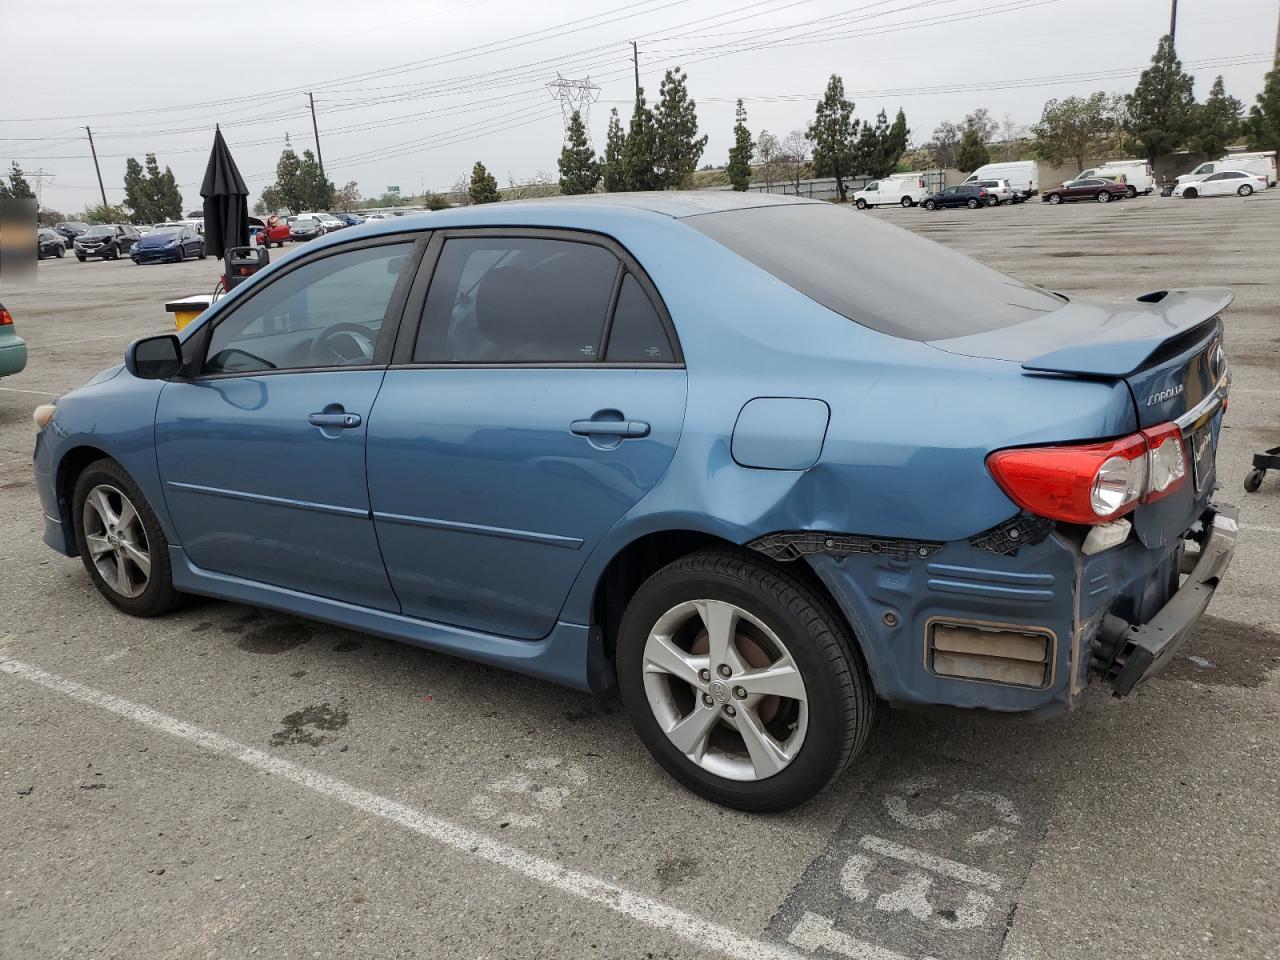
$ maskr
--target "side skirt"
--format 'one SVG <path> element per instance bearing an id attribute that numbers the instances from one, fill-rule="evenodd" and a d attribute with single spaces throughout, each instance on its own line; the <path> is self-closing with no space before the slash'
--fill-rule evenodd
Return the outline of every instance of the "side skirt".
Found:
<path id="1" fill-rule="evenodd" d="M 589 626 L 558 621 L 551 633 L 541 640 L 520 640 L 423 620 L 330 599 L 199 568 L 191 562 L 181 547 L 169 546 L 173 582 L 176 590 L 272 609 L 344 627 L 525 674 L 581 690 L 599 692 L 612 685 L 611 666 L 603 662 L 599 640 Z"/>

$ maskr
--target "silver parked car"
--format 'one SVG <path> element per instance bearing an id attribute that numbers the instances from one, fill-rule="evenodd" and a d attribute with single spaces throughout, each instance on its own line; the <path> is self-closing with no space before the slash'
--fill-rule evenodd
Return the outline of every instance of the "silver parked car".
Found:
<path id="1" fill-rule="evenodd" d="M 987 202 L 988 206 L 997 206 L 1003 203 L 1009 203 L 1016 202 L 1017 196 L 1009 181 L 1005 179 L 985 179 L 974 182 L 987 190 L 988 197 Z"/>

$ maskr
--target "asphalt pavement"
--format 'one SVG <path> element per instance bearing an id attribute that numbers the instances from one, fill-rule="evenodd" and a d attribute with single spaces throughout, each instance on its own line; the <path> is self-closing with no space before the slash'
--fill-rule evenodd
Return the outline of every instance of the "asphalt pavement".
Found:
<path id="1" fill-rule="evenodd" d="M 31 409 L 119 360 L 129 339 L 169 327 L 162 302 L 213 288 L 216 261 L 138 267 L 129 262 L 42 261 L 36 281 L 0 290 L 31 350 L 26 372 L 0 382 L 0 958 L 177 958 L 848 957 L 862 959 L 1280 958 L 1280 474 L 1253 495 L 1241 490 L 1253 451 L 1280 445 L 1279 189 L 1254 198 L 1183 201 L 1156 198 L 1052 207 L 1037 202 L 988 210 L 848 212 L 887 219 L 1033 282 L 1070 294 L 1112 298 L 1193 285 L 1231 286 L 1237 298 L 1225 318 L 1234 383 L 1218 461 L 1221 499 L 1241 506 L 1241 546 L 1201 629 L 1171 668 L 1123 701 L 1093 689 L 1073 715 L 1035 722 L 956 713 L 883 712 L 865 752 L 846 777 L 804 808 L 769 818 L 722 810 L 681 791 L 650 761 L 613 696 L 599 698 L 406 646 L 266 611 L 201 599 L 160 620 L 130 620 L 97 596 L 80 563 L 44 548 L 31 468 Z"/>

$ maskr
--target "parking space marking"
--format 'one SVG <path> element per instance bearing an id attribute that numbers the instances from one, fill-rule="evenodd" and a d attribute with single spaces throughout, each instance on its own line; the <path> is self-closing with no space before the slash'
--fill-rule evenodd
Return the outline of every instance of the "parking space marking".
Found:
<path id="1" fill-rule="evenodd" d="M 1003 887 L 1001 879 L 985 871 L 878 837 L 868 835 L 861 838 L 860 845 L 869 851 L 935 872 L 963 883 L 981 886 L 997 892 Z"/>
<path id="2" fill-rule="evenodd" d="M 373 793 L 339 779 L 273 755 L 137 703 L 107 693 L 14 659 L 0 659 L 0 673 L 15 677 L 240 762 L 418 834 L 450 848 L 468 858 L 498 866 L 564 894 L 604 907 L 625 917 L 681 939 L 699 949 L 743 960 L 800 960 L 804 956 L 785 946 L 757 939 L 584 872 L 532 854 L 413 807 Z M 898 960 L 889 954 L 851 954 L 864 960 Z"/>
<path id="3" fill-rule="evenodd" d="M 14 393 L 18 393 L 42 396 L 54 396 L 58 394 L 67 392 L 66 390 L 56 391 L 40 391 L 8 387 L 0 387 L 0 391 Z"/>

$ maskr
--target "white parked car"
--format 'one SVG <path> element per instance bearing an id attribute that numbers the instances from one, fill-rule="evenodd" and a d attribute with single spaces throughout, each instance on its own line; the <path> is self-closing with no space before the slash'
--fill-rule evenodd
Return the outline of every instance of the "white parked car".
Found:
<path id="1" fill-rule="evenodd" d="M 985 179 L 973 182 L 977 185 L 986 189 L 988 196 L 987 202 L 989 206 L 998 206 L 1003 203 L 1013 203 L 1018 196 L 1007 179 Z"/>
<path id="2" fill-rule="evenodd" d="M 1039 193 L 1038 178 L 1038 164 L 1034 161 L 1012 161 L 984 165 L 971 173 L 964 183 L 969 184 L 982 180 L 1002 179 L 1008 181 L 1014 193 L 1013 202 L 1021 202 Z"/>
<path id="3" fill-rule="evenodd" d="M 1149 195 L 1155 188 L 1156 184 L 1152 168 L 1149 161 L 1145 159 L 1127 159 L 1107 162 L 1099 166 L 1082 171 L 1073 179 L 1077 180 L 1097 177 L 1123 181 L 1128 189 L 1128 196 L 1133 197 L 1140 194 Z"/>
<path id="4" fill-rule="evenodd" d="M 1172 196 L 1177 197 L 1194 198 L 1198 197 L 1236 195 L 1244 197 L 1267 188 L 1267 180 L 1265 175 L 1239 170 L 1228 170 L 1210 174 L 1201 179 L 1182 182 L 1175 187 Z"/>
<path id="5" fill-rule="evenodd" d="M 929 193 L 923 177 L 915 174 L 902 176 L 893 176 L 874 181 L 854 193 L 853 200 L 858 209 L 864 209 L 869 206 L 896 204 L 906 208 L 919 204 Z"/>
<path id="6" fill-rule="evenodd" d="M 1262 152 L 1230 154 L 1218 160 L 1202 163 L 1190 172 L 1177 176 L 1177 182 L 1181 184 L 1197 180 L 1202 180 L 1210 175 L 1227 171 L 1241 171 L 1266 177 L 1268 186 L 1275 186 L 1277 177 L 1276 156 L 1275 150 Z"/>

